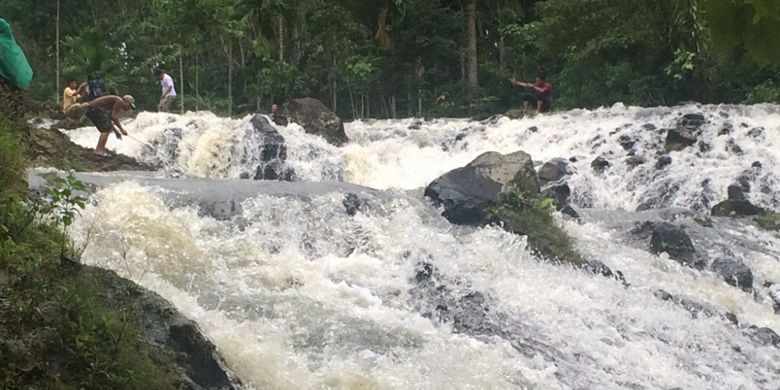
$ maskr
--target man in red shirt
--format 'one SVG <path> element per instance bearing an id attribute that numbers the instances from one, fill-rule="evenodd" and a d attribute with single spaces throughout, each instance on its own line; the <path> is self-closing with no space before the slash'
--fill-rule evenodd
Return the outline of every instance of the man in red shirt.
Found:
<path id="1" fill-rule="evenodd" d="M 551 83 L 546 82 L 545 75 L 539 74 L 534 83 L 529 83 L 518 81 L 515 77 L 510 80 L 513 84 L 526 88 L 534 90 L 535 94 L 525 95 L 523 99 L 523 106 L 525 111 L 527 112 L 530 106 L 536 107 L 536 113 L 548 112 L 551 108 L 554 100 Z"/>

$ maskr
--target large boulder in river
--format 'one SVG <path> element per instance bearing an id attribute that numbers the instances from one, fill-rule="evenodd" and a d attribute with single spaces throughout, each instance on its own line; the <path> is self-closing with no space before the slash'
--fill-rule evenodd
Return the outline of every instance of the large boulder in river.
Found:
<path id="1" fill-rule="evenodd" d="M 481 155 L 465 167 L 453 170 L 433 181 L 425 190 L 425 196 L 431 198 L 435 203 L 444 207 L 444 215 L 450 222 L 458 224 L 480 224 L 485 222 L 484 210 L 499 201 L 502 196 L 515 189 L 527 194 L 539 194 L 540 190 L 539 180 L 533 166 L 531 156 L 521 150 L 513 153 L 505 155 L 495 152 L 488 152 Z"/>
<path id="2" fill-rule="evenodd" d="M 694 265 L 695 257 L 695 249 L 690 238 L 683 229 L 668 223 L 662 223 L 653 226 L 653 230 L 650 245 L 652 252 L 658 254 L 665 252 L 673 259 L 685 265 Z"/>
<path id="3" fill-rule="evenodd" d="M 284 111 L 289 121 L 294 122 L 302 126 L 307 133 L 318 135 L 326 139 L 329 143 L 340 146 L 348 141 L 343 124 L 336 114 L 325 106 L 321 101 L 311 98 L 293 99 L 284 104 Z"/>

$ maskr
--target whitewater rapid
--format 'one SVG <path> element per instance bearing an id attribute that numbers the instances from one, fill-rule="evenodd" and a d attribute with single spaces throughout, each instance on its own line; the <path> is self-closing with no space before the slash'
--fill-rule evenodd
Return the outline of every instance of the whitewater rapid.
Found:
<path id="1" fill-rule="evenodd" d="M 636 221 L 669 218 L 658 212 L 633 213 L 639 204 L 704 211 L 725 197 L 726 187 L 738 180 L 749 182 L 748 199 L 764 207 L 780 207 L 780 188 L 777 184 L 780 134 L 780 107 L 771 105 L 642 108 L 618 106 L 591 111 L 579 110 L 520 120 L 497 118 L 481 122 L 461 119 L 370 121 L 347 124 L 349 143 L 339 149 L 293 125 L 277 128 L 287 143 L 287 162 L 301 182 L 323 182 L 323 191 L 295 190 L 242 196 L 236 216 L 219 218 L 193 200 L 199 191 L 228 196 L 235 180 L 257 169 L 261 140 L 252 130 L 250 118 L 225 119 L 206 112 L 178 115 L 143 113 L 125 126 L 135 139 L 111 140 L 108 148 L 162 166 L 154 181 L 123 178 L 100 189 L 72 230 L 76 241 L 88 244 L 81 261 L 113 270 L 161 294 L 200 326 L 249 389 L 585 389 L 608 388 L 659 389 L 776 389 L 780 383 L 780 350 L 758 342 L 744 329 L 717 315 L 693 315 L 682 306 L 655 297 L 659 289 L 694 300 L 719 312 L 734 313 L 743 324 L 780 330 L 780 320 L 761 285 L 780 281 L 780 237 L 749 224 L 716 219 L 713 230 L 698 228 L 684 212 L 674 220 L 687 226 L 693 236 L 731 247 L 754 272 L 756 293 L 732 287 L 712 273 L 686 268 L 665 257 L 652 254 L 628 232 Z M 522 149 L 541 162 L 554 158 L 574 159 L 569 183 L 584 223 L 558 218 L 585 255 L 624 273 L 628 284 L 537 260 L 525 248 L 525 239 L 492 227 L 476 229 L 452 226 L 423 199 L 421 189 L 440 174 L 464 165 L 485 151 L 510 152 Z M 659 129 L 675 127 L 683 114 L 703 113 L 708 121 L 697 145 L 669 155 L 673 162 L 662 170 L 655 167 L 664 139 Z M 498 332 L 461 332 L 456 325 L 429 314 L 442 298 L 449 309 Z M 645 158 L 645 164 L 629 167 L 620 135 L 632 138 L 634 154 Z M 95 129 L 81 129 L 68 133 L 75 142 L 91 147 L 97 135 Z M 365 203 L 353 217 L 344 210 L 346 193 L 356 191 Z M 425 288 L 419 281 L 420 270 L 427 265 L 436 268 L 435 288 Z M 462 299 L 483 296 L 487 312 L 470 312 Z M 603 173 L 594 172 L 590 162 L 601 155 L 613 164 Z M 187 191 L 176 182 L 178 177 L 205 178 Z M 343 181 L 379 190 L 342 188 L 326 182 Z M 730 134 L 717 135 L 731 125 Z"/>

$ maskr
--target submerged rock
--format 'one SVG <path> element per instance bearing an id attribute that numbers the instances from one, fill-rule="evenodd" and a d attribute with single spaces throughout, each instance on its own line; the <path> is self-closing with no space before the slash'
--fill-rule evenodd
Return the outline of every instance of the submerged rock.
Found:
<path id="1" fill-rule="evenodd" d="M 346 213 L 351 216 L 355 216 L 359 210 L 365 205 L 365 201 L 359 198 L 357 194 L 353 193 L 348 193 L 345 197 L 342 203 L 345 208 Z"/>
<path id="2" fill-rule="evenodd" d="M 656 254 L 667 253 L 669 257 L 685 265 L 693 265 L 695 261 L 695 249 L 690 238 L 683 229 L 668 223 L 654 224 L 650 243 L 651 251 Z"/>
<path id="3" fill-rule="evenodd" d="M 714 260 L 710 267 L 713 271 L 717 273 L 729 284 L 733 286 L 738 287 L 744 290 L 751 290 L 753 286 L 753 275 L 750 269 L 741 261 L 734 259 L 723 257 L 717 258 L 719 259 Z"/>
<path id="4" fill-rule="evenodd" d="M 303 98 L 289 101 L 284 104 L 284 110 L 290 122 L 296 123 L 302 126 L 307 133 L 321 136 L 330 143 L 337 146 L 341 146 L 349 141 L 345 133 L 343 124 L 336 114 L 325 106 L 321 101 L 311 98 Z"/>
<path id="5" fill-rule="evenodd" d="M 660 170 L 672 164 L 672 157 L 671 157 L 667 155 L 662 155 L 657 161 L 657 162 L 655 166 L 657 170 Z"/>
<path id="6" fill-rule="evenodd" d="M 603 156 L 599 156 L 591 162 L 591 166 L 594 171 L 598 173 L 602 173 L 608 168 L 611 166 L 610 162 L 604 157 Z"/>
<path id="7" fill-rule="evenodd" d="M 539 181 L 533 166 L 531 156 L 522 151 L 505 155 L 495 152 L 488 152 L 481 155 L 465 167 L 453 170 L 438 178 L 428 185 L 425 191 L 425 196 L 431 198 L 435 204 L 444 208 L 443 214 L 450 222 L 458 224 L 480 224 L 485 222 L 484 210 L 499 201 L 501 196 L 516 188 L 526 194 L 539 194 L 540 190 Z"/>
<path id="8" fill-rule="evenodd" d="M 697 143 L 697 137 L 691 130 L 683 128 L 679 128 L 677 129 L 668 129 L 667 136 L 665 142 L 665 150 L 668 152 L 685 150 L 684 149 Z"/>
<path id="9" fill-rule="evenodd" d="M 753 216 L 758 215 L 764 212 L 764 209 L 754 205 L 748 201 L 742 200 L 729 199 L 715 205 L 711 210 L 711 215 L 721 217 L 734 217 Z"/>

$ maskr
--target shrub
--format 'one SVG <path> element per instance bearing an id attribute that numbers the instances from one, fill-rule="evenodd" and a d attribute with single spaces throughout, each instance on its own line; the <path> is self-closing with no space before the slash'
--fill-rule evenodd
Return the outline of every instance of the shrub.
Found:
<path id="1" fill-rule="evenodd" d="M 26 191 L 26 164 L 22 147 L 16 138 L 12 133 L 11 128 L 14 125 L 7 119 L 0 114 L 0 195 L 4 198 L 12 197 L 17 198 L 21 197 Z"/>
<path id="2" fill-rule="evenodd" d="M 501 224 L 507 229 L 517 234 L 526 235 L 529 247 L 535 254 L 556 262 L 565 263 L 580 266 L 584 264 L 584 259 L 574 246 L 572 238 L 556 224 L 552 214 L 553 210 L 554 200 L 540 196 L 529 197 L 518 191 L 512 191 L 500 203 L 486 210 L 488 215 L 493 221 Z"/>

